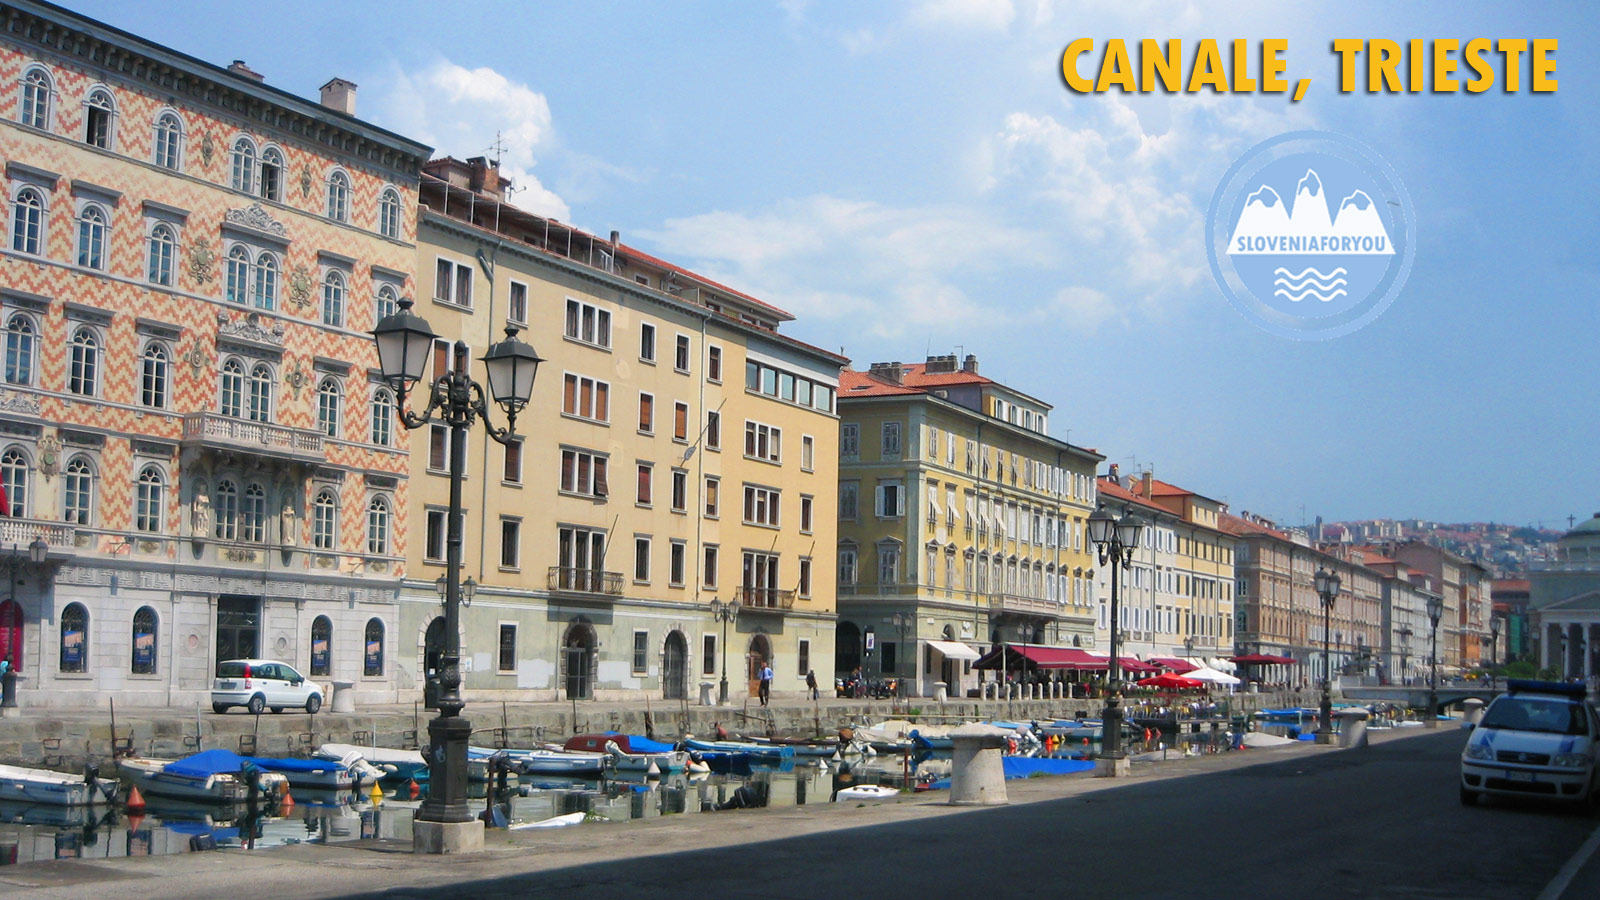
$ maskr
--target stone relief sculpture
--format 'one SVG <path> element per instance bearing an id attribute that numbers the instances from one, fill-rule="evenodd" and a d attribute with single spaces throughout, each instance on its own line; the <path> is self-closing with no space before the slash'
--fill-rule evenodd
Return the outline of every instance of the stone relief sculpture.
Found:
<path id="1" fill-rule="evenodd" d="M 298 525 L 295 511 L 291 501 L 285 500 L 280 515 L 280 535 L 281 543 L 285 546 L 295 546 L 297 542 L 297 529 Z"/>
<path id="2" fill-rule="evenodd" d="M 191 537 L 205 537 L 210 535 L 211 515 L 211 505 L 205 483 L 201 482 L 196 485 L 194 497 L 191 506 Z"/>

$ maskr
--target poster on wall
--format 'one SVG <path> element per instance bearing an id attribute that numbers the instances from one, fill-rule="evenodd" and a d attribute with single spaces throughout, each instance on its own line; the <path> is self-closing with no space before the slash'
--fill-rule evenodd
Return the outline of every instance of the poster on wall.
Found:
<path id="1" fill-rule="evenodd" d="M 155 634 L 149 631 L 139 631 L 133 635 L 133 665 L 136 672 L 153 672 L 155 662 Z"/>
<path id="2" fill-rule="evenodd" d="M 84 661 L 84 631 L 77 629 L 70 629 L 62 631 L 61 642 L 61 663 L 64 670 L 71 671 L 80 671 Z"/>
<path id="3" fill-rule="evenodd" d="M 311 660 L 312 675 L 326 675 L 329 671 L 329 639 L 325 637 L 317 637 L 312 641 Z M 371 648 L 369 644 L 368 654 L 370 659 Z"/>
<path id="4" fill-rule="evenodd" d="M 381 640 L 368 640 L 366 644 L 365 661 L 365 671 L 370 674 L 381 672 L 381 664 L 382 644 Z"/>

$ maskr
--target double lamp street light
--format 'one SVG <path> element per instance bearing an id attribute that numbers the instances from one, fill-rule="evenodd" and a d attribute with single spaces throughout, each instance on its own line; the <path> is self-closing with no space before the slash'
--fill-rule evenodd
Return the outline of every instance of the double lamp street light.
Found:
<path id="1" fill-rule="evenodd" d="M 1120 761 L 1125 759 L 1121 741 L 1123 714 L 1121 707 L 1118 652 L 1119 618 L 1119 584 L 1122 570 L 1129 566 L 1144 523 L 1130 512 L 1118 520 L 1102 506 L 1088 517 L 1087 527 L 1089 539 L 1097 549 L 1100 565 L 1110 565 L 1110 653 L 1108 662 L 1107 699 L 1102 715 L 1102 748 L 1100 759 L 1107 763 L 1101 769 L 1106 774 L 1117 774 Z"/>
<path id="2" fill-rule="evenodd" d="M 422 823 L 456 824 L 474 821 L 468 807 L 467 747 L 471 730 L 469 721 L 460 715 L 465 704 L 461 696 L 459 614 L 462 598 L 462 489 L 469 428 L 481 420 L 489 436 L 503 445 L 516 442 L 515 418 L 529 403 L 540 358 L 531 346 L 516 337 L 517 328 L 507 325 L 504 340 L 492 345 L 482 359 L 487 373 L 488 393 L 508 417 L 505 429 L 491 426 L 484 387 L 470 377 L 466 342 L 454 342 L 453 363 L 448 372 L 436 372 L 427 390 L 427 404 L 420 414 L 405 409 L 407 391 L 422 381 L 436 336 L 425 320 L 411 312 L 412 300 L 400 299 L 397 311 L 381 320 L 373 330 L 383 380 L 396 394 L 402 425 L 411 431 L 438 420 L 450 427 L 449 509 L 447 515 L 443 642 L 438 680 L 438 716 L 429 722 L 429 790 L 415 817 Z"/>
<path id="3" fill-rule="evenodd" d="M 1327 736 L 1332 734 L 1331 717 L 1331 678 L 1330 655 L 1331 629 L 1331 611 L 1337 599 L 1341 584 L 1341 577 L 1336 573 L 1332 573 L 1320 566 L 1314 576 L 1314 587 L 1321 601 L 1324 613 L 1324 645 L 1323 662 L 1324 676 L 1321 695 L 1319 719 L 1319 734 Z M 1319 739 L 1325 741 L 1327 737 Z"/>
<path id="4" fill-rule="evenodd" d="M 1428 727 L 1437 727 L 1438 706 L 1437 683 L 1438 666 L 1437 661 L 1437 630 L 1443 611 L 1443 599 L 1438 596 L 1430 596 L 1426 602 L 1426 610 L 1430 623 L 1430 670 L 1427 717 L 1425 722 Z"/>
<path id="5" fill-rule="evenodd" d="M 729 684 L 727 676 L 727 628 L 729 624 L 736 621 L 741 608 L 739 600 L 733 600 L 725 603 L 719 599 L 713 599 L 710 604 L 713 621 L 721 622 L 722 629 L 720 649 L 722 657 L 718 704 L 726 706 L 729 701 Z"/>

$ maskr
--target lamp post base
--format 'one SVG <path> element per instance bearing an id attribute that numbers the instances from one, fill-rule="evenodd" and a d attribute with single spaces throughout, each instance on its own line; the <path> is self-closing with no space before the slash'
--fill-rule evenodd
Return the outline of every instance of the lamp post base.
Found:
<path id="1" fill-rule="evenodd" d="M 481 852 L 484 848 L 484 823 L 477 819 L 465 822 L 445 822 L 413 821 L 413 853 L 418 854 L 456 854 Z"/>
<path id="2" fill-rule="evenodd" d="M 1100 778 L 1109 778 L 1128 777 L 1130 773 L 1130 762 L 1128 757 L 1124 755 L 1112 757 L 1102 755 L 1095 758 L 1095 765 L 1093 777 Z"/>
<path id="3" fill-rule="evenodd" d="M 726 678 L 722 678 L 719 684 L 718 705 L 723 706 L 728 705 L 729 699 L 729 684 Z"/>

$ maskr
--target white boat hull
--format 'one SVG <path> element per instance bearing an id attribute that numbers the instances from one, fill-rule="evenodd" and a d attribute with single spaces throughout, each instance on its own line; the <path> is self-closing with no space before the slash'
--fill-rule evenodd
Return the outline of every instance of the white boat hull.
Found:
<path id="1" fill-rule="evenodd" d="M 107 803 L 111 801 L 103 791 L 87 783 L 83 777 L 50 770 L 8 766 L 0 766 L 0 800 L 35 805 L 68 806 L 89 806 Z"/>
<path id="2" fill-rule="evenodd" d="M 191 776 L 168 773 L 164 769 L 173 761 L 141 758 L 128 758 L 119 761 L 119 770 L 122 780 L 137 788 L 145 795 L 208 803 L 243 803 L 248 799 L 249 788 L 230 773 L 221 773 L 204 776 Z M 279 784 L 287 785 L 287 781 L 281 774 L 262 771 L 259 778 L 270 795 Z"/>

